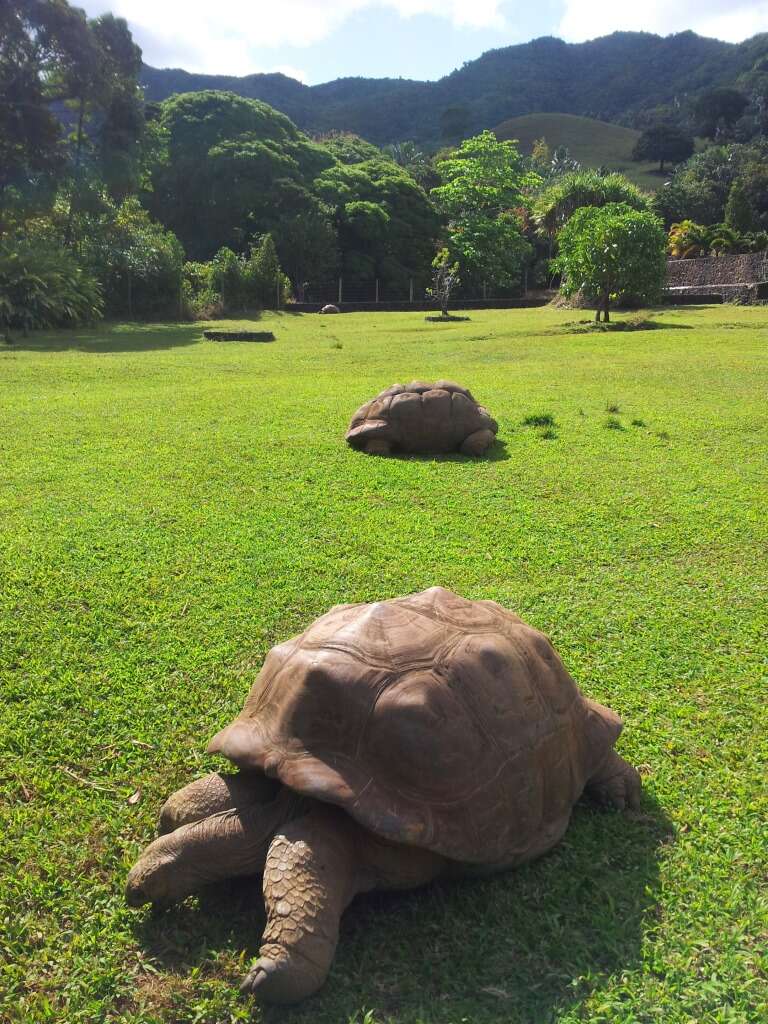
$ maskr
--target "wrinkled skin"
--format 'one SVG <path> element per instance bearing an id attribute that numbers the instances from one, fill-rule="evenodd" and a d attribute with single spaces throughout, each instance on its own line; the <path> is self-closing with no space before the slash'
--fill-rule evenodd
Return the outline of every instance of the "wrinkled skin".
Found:
<path id="1" fill-rule="evenodd" d="M 546 637 L 494 601 L 471 601 L 439 587 L 382 602 L 336 606 L 309 625 L 303 633 L 271 649 L 239 715 L 210 741 L 207 752 L 222 754 L 241 770 L 234 774 L 210 774 L 172 795 L 161 812 L 160 836 L 148 846 L 127 877 L 128 903 L 168 905 L 220 879 L 262 873 L 267 919 L 260 955 L 242 986 L 266 1001 L 291 1003 L 312 994 L 323 984 L 335 953 L 341 913 L 355 895 L 370 889 L 408 889 L 441 877 L 484 874 L 509 869 L 547 853 L 566 833 L 573 806 L 584 792 L 616 810 L 639 806 L 639 774 L 613 750 L 622 724 L 615 713 L 583 695 Z"/>
<path id="2" fill-rule="evenodd" d="M 335 954 L 341 914 L 355 895 L 375 888 L 394 890 L 417 887 L 442 876 L 451 878 L 480 873 L 475 865 L 464 866 L 427 850 L 388 843 L 362 828 L 341 810 L 301 796 L 253 773 L 213 774 L 194 782 L 172 796 L 161 811 L 161 836 L 148 846 L 127 877 L 127 902 L 134 907 L 150 902 L 163 907 L 185 898 L 209 883 L 228 878 L 262 873 L 267 922 L 259 955 L 240 988 L 266 1002 L 293 1003 L 312 995 L 323 985 Z M 636 770 L 613 752 L 589 784 L 586 792 L 604 804 L 619 809 L 639 808 L 640 780 Z M 485 866 L 481 873 L 504 870 L 506 864 Z"/>

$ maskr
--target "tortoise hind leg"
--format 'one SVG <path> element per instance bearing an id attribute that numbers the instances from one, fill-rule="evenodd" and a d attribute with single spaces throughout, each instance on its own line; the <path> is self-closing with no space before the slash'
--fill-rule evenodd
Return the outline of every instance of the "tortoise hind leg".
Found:
<path id="1" fill-rule="evenodd" d="M 463 454 L 471 456 L 479 456 L 485 453 L 495 441 L 495 435 L 490 429 L 482 429 L 476 431 L 468 436 L 460 446 L 459 451 Z"/>
<path id="2" fill-rule="evenodd" d="M 237 808 L 244 809 L 256 804 L 269 803 L 275 799 L 282 784 L 257 772 L 220 773 L 213 772 L 185 786 L 171 795 L 160 810 L 159 835 L 167 834 L 184 825 L 193 823 L 220 812 Z"/>
<path id="3" fill-rule="evenodd" d="M 621 810 L 627 809 L 638 810 L 640 806 L 641 780 L 637 770 L 612 750 L 593 777 L 588 782 L 585 790 L 588 795 L 602 804 Z"/>

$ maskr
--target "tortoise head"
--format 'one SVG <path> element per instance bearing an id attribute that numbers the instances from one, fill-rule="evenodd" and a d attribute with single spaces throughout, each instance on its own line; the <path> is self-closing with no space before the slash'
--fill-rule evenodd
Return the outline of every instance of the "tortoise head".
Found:
<path id="1" fill-rule="evenodd" d="M 149 845 L 129 873 L 126 883 L 126 902 L 134 908 L 147 903 L 162 907 L 170 905 L 196 890 L 203 880 L 198 877 L 191 862 L 185 863 L 182 847 L 172 833 L 160 837 Z"/>

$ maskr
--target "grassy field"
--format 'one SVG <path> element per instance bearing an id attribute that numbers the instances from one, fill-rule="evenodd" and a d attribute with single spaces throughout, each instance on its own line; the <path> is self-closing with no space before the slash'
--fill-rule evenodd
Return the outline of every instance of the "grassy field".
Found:
<path id="1" fill-rule="evenodd" d="M 644 189 L 655 192 L 669 176 L 658 174 L 658 162 L 634 162 L 631 156 L 632 150 L 640 135 L 640 131 L 590 118 L 567 114 L 551 113 L 537 113 L 517 117 L 504 122 L 493 130 L 500 139 L 518 139 L 522 153 L 530 154 L 535 140 L 545 138 L 551 149 L 561 146 L 567 147 L 570 155 L 586 167 L 596 168 L 603 166 L 619 172 Z"/>
<path id="2" fill-rule="evenodd" d="M 548 1024 L 757 1024 L 768 1019 L 766 596 L 768 314 L 762 309 L 711 307 L 663 311 L 656 330 L 596 335 L 574 321 L 586 314 L 552 310 L 472 312 L 469 324 L 427 325 L 420 314 L 266 317 L 276 344 L 203 342 L 200 325 L 119 326 L 38 336 L 0 347 L 0 866 L 0 1019 L 5 1023 L 282 1021 L 288 1024 Z M 225 886 L 160 916 L 127 909 L 122 896 L 126 871 L 153 833 L 158 807 L 170 791 L 218 764 L 202 754 L 207 738 L 236 713 L 269 646 L 297 632 L 334 603 L 391 597 L 439 583 L 471 598 L 495 598 L 550 635 L 583 690 L 626 719 L 618 750 L 640 767 L 646 785 L 642 812 L 627 816 L 579 806 L 564 842 L 550 856 L 505 877 L 358 900 L 345 917 L 339 952 L 328 986 L 303 1008 L 262 1014 L 236 996 L 238 978 L 257 949 L 263 919 L 258 882 Z M 471 388 L 500 421 L 500 442 L 485 460 L 363 457 L 342 443 L 350 412 L 385 385 L 414 378 L 453 377 Z M 522 426 L 524 418 L 553 416 L 552 429 Z"/>

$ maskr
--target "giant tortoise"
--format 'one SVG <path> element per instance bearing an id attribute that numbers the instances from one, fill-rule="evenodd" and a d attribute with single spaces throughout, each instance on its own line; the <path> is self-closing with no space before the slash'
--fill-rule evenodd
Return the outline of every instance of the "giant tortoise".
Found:
<path id="1" fill-rule="evenodd" d="M 169 904 L 218 879 L 262 872 L 267 921 L 259 956 L 242 987 L 268 1001 L 292 1003 L 315 992 L 326 978 L 337 944 L 340 916 L 355 894 L 375 888 L 398 889 L 422 885 L 434 879 L 506 870 L 547 852 L 564 835 L 574 804 L 584 791 L 617 808 L 638 806 L 639 774 L 612 749 L 622 725 L 618 715 L 582 695 L 546 637 L 492 600 L 471 601 L 438 587 L 411 596 L 374 603 L 337 606 L 311 624 L 303 634 L 271 649 L 238 717 L 210 741 L 207 751 L 225 755 L 240 772 L 205 776 L 173 794 L 161 811 L 161 836 L 147 847 L 127 878 L 128 903 Z"/>
<path id="2" fill-rule="evenodd" d="M 433 384 L 415 381 L 406 386 L 395 383 L 354 412 L 346 437 L 347 442 L 353 447 L 371 454 L 410 453 L 444 453 L 458 450 L 463 454 L 477 456 L 483 454 L 494 442 L 498 427 L 496 422 L 467 389 L 451 381 L 438 381 Z"/>

